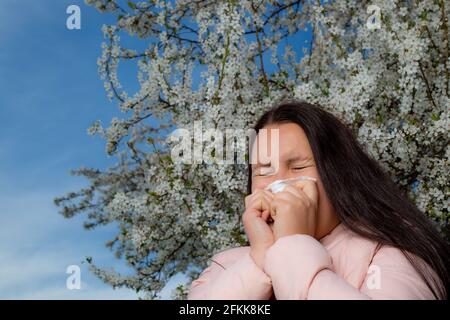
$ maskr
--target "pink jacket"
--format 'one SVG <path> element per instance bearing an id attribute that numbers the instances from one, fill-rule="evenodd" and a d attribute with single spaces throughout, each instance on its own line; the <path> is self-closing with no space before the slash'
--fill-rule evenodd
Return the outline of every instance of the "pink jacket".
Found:
<path id="1" fill-rule="evenodd" d="M 250 247 L 237 247 L 217 253 L 212 257 L 213 262 L 201 273 L 200 277 L 192 282 L 187 299 L 207 299 L 266 300 L 275 298 L 280 300 L 295 299 L 434 299 L 432 292 L 399 249 L 384 246 L 379 250 L 376 243 L 361 237 L 352 232 L 341 223 L 329 234 L 318 241 L 311 236 L 299 234 L 282 237 L 275 242 L 266 252 L 263 269 L 259 268 L 250 255 Z"/>

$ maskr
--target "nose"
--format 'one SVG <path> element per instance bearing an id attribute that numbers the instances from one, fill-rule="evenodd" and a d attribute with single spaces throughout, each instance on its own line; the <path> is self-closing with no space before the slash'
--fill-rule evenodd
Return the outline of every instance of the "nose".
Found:
<path id="1" fill-rule="evenodd" d="M 271 183 L 277 180 L 282 180 L 290 178 L 292 178 L 292 177 L 287 170 L 286 170 L 279 168 L 275 173 L 267 177 L 264 187 L 265 188 Z"/>

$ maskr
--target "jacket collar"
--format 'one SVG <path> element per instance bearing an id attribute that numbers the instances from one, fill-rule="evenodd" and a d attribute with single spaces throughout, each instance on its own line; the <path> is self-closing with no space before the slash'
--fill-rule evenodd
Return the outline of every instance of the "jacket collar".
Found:
<path id="1" fill-rule="evenodd" d="M 336 244 L 341 241 L 347 232 L 346 233 L 347 228 L 341 223 L 339 223 L 330 233 L 323 237 L 319 240 L 322 244 L 322 245 L 328 249 L 329 249 Z"/>

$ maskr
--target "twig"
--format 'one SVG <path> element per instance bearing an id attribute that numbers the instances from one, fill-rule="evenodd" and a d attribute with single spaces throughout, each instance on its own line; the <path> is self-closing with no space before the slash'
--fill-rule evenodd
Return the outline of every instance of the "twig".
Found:
<path id="1" fill-rule="evenodd" d="M 432 102 L 433 106 L 437 109 L 437 106 L 433 98 L 431 89 L 429 84 L 428 79 L 427 79 L 422 66 L 421 62 L 419 60 L 419 66 L 422 76 L 422 77 L 425 82 L 427 89 L 427 93 L 428 99 Z"/>

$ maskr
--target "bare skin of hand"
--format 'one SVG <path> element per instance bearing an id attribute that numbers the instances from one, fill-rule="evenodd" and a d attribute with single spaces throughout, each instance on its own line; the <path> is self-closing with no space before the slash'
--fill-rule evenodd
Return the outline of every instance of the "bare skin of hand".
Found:
<path id="1" fill-rule="evenodd" d="M 250 254 L 257 265 L 262 269 L 265 252 L 274 242 L 274 235 L 268 223 L 268 219 L 270 219 L 270 204 L 272 201 L 274 196 L 270 191 L 258 189 L 257 190 L 245 198 L 245 205 L 246 209 L 242 217 L 244 227 L 250 243 L 251 249 Z"/>
<path id="2" fill-rule="evenodd" d="M 314 237 L 316 229 L 317 219 L 318 193 L 317 184 L 313 181 L 301 181 L 293 185 L 287 186 L 283 191 L 275 194 L 270 205 L 270 213 L 271 217 L 274 221 L 272 228 L 275 241 L 282 237 L 295 234 L 305 234 Z"/>
<path id="3" fill-rule="evenodd" d="M 244 227 L 250 242 L 251 250 L 250 254 L 258 266 L 262 269 L 266 250 L 277 240 L 282 237 L 295 234 L 306 234 L 314 237 L 316 228 L 318 197 L 317 184 L 313 181 L 301 181 L 294 185 L 288 186 L 281 192 L 273 195 L 270 191 L 258 189 L 245 199 L 246 209 L 243 216 Z"/>

